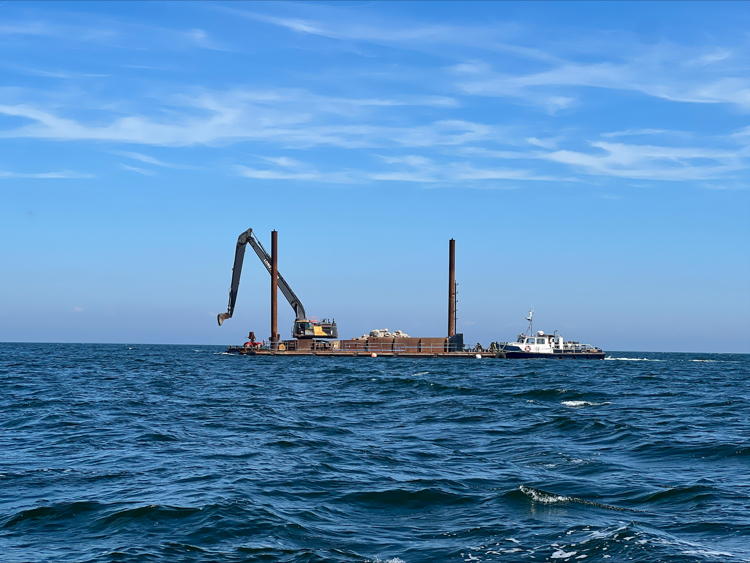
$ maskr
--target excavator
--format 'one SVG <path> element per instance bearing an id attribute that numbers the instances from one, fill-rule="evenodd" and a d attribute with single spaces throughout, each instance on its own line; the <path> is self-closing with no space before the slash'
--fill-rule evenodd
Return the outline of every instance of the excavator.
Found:
<path id="1" fill-rule="evenodd" d="M 339 337 L 335 320 L 307 318 L 304 307 L 299 299 L 279 272 L 276 280 L 279 288 L 295 312 L 295 320 L 292 330 L 292 337 L 298 339 L 328 338 L 335 339 Z M 220 327 L 226 319 L 232 317 L 237 298 L 238 290 L 245 251 L 247 244 L 251 246 L 269 273 L 272 273 L 271 257 L 250 228 L 240 235 L 237 242 L 227 312 L 218 314 L 217 319 Z"/>

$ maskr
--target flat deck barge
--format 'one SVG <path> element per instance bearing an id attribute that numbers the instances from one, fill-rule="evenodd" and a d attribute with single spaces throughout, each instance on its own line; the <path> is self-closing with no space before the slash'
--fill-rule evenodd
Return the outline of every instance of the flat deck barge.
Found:
<path id="1" fill-rule="evenodd" d="M 464 351 L 458 352 L 376 352 L 349 350 L 303 350 L 283 351 L 268 349 L 252 349 L 230 346 L 225 352 L 230 354 L 254 356 L 308 356 L 331 357 L 390 357 L 413 358 L 465 358 L 469 359 L 484 358 L 504 358 L 505 354 L 501 352 L 468 352 Z"/>
<path id="2" fill-rule="evenodd" d="M 371 338 L 364 340 L 349 340 L 327 341 L 301 340 L 282 341 L 277 344 L 264 344 L 249 342 L 242 346 L 229 346 L 225 353 L 246 356 L 272 356 L 295 357 L 305 356 L 328 357 L 363 357 L 410 358 L 443 358 L 466 359 L 507 358 L 506 352 L 495 343 L 487 349 L 478 345 L 472 349 L 464 347 L 460 334 L 451 338 L 406 338 L 400 339 L 382 338 Z M 549 359 L 602 359 L 605 354 L 601 350 L 574 349 L 543 355 Z"/>

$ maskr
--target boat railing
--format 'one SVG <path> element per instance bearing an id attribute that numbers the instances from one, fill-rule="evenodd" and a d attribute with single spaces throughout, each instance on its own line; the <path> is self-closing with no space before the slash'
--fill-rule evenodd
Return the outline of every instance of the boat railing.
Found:
<path id="1" fill-rule="evenodd" d="M 564 341 L 562 348 L 559 343 L 555 343 L 551 348 L 554 353 L 572 354 L 581 353 L 601 352 L 600 348 L 587 344 L 581 344 L 577 341 Z M 523 346 L 523 343 L 513 342 L 499 342 L 499 351 L 504 352 L 508 351 L 508 346 Z"/>

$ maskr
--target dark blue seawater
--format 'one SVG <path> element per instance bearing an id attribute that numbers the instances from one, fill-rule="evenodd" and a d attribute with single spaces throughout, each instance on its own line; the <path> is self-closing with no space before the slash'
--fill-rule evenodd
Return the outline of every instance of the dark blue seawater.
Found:
<path id="1" fill-rule="evenodd" d="M 260 358 L 221 355 L 221 348 L 202 346 L 0 344 L 0 562 L 128 561 L 439 562 L 485 561 L 708 562 L 750 561 L 750 356 L 741 355 L 614 353 L 606 361 Z"/>

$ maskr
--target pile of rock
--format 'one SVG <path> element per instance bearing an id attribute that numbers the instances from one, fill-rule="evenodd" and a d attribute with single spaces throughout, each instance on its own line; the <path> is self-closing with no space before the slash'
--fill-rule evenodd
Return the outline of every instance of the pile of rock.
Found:
<path id="1" fill-rule="evenodd" d="M 376 338 L 409 338 L 409 335 L 399 330 L 393 332 L 389 332 L 387 328 L 383 329 L 377 329 L 370 331 L 369 335 L 362 335 L 362 336 L 353 338 L 352 340 L 366 340 L 371 337 Z"/>

